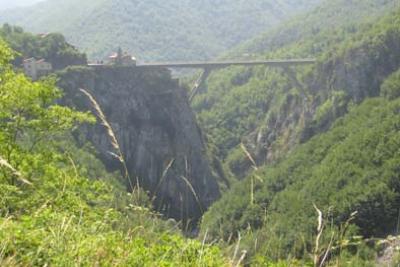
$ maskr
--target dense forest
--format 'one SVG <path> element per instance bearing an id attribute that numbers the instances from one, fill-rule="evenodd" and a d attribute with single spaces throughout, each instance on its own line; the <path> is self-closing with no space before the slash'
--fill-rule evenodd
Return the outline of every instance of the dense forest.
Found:
<path id="1" fill-rule="evenodd" d="M 321 237 L 328 247 L 330 237 L 336 249 L 342 241 L 346 243 L 340 250 L 349 250 L 342 255 L 341 251 L 331 252 L 350 266 L 373 266 L 377 247 L 364 245 L 357 238 L 384 238 L 389 235 L 398 234 L 398 220 L 400 203 L 398 158 L 399 124 L 397 93 L 400 87 L 398 70 L 400 65 L 397 59 L 400 53 L 399 10 L 382 17 L 375 16 L 371 6 L 370 16 L 361 21 L 350 20 L 349 24 L 325 28 L 324 24 L 305 40 L 287 41 L 287 45 L 266 53 L 266 57 L 293 55 L 314 55 L 319 58 L 316 66 L 302 70 L 277 71 L 255 68 L 250 70 L 232 69 L 215 73 L 208 84 L 208 91 L 199 97 L 195 103 L 195 108 L 199 110 L 204 127 L 209 127 L 210 139 L 219 149 L 220 157 L 225 158 L 226 170 L 232 174 L 231 183 L 235 184 L 204 216 L 202 229 L 211 238 L 222 238 L 234 246 L 240 237 L 242 248 L 252 254 L 253 264 L 265 264 L 265 257 L 275 260 L 285 257 L 308 259 L 308 255 L 315 253 L 314 241 L 316 237 L 316 207 L 322 212 L 327 228 Z M 351 225 L 343 232 L 347 221 L 351 219 Z M 383 6 L 375 14 L 382 14 Z M 235 177 L 244 180 L 235 183 Z M 394 6 L 388 3 L 388 9 Z M 254 173 L 246 175 L 254 169 Z"/>
<path id="2" fill-rule="evenodd" d="M 0 22 L 16 24 L 36 33 L 55 32 L 62 32 L 71 43 L 78 45 L 92 59 L 101 59 L 117 49 L 117 44 L 135 55 L 141 60 L 205 60 L 216 56 L 228 49 L 263 32 L 291 16 L 314 6 L 321 0 L 304 0 L 300 1 L 286 0 L 275 1 L 267 0 L 258 0 L 244 1 L 236 0 L 210 1 L 183 0 L 175 1 L 162 1 L 94 0 L 78 1 L 48 0 L 34 6 L 13 11 L 0 13 Z"/>
<path id="3" fill-rule="evenodd" d="M 238 178 L 244 177 L 252 165 L 243 151 L 241 143 L 251 152 L 257 164 L 262 165 L 277 160 L 299 142 L 304 142 L 314 134 L 328 129 L 331 122 L 345 113 L 350 102 L 360 103 L 366 96 L 375 96 L 379 94 L 379 83 L 383 81 L 380 76 L 389 74 L 396 69 L 397 62 L 389 52 L 379 54 L 382 63 L 388 56 L 388 62 L 378 65 L 373 57 L 381 44 L 376 36 L 385 30 L 376 26 L 376 31 L 368 33 L 367 29 L 371 28 L 381 16 L 393 8 L 395 1 L 338 1 L 329 1 L 318 8 L 318 12 L 311 12 L 288 23 L 243 46 L 239 50 L 254 54 L 257 59 L 274 58 L 287 58 L 316 57 L 318 62 L 314 67 L 291 68 L 283 70 L 262 67 L 250 68 L 231 68 L 213 73 L 208 81 L 207 89 L 195 99 L 193 106 L 199 115 L 199 119 L 220 158 L 224 160 L 229 173 Z M 388 45 L 397 50 L 396 44 L 388 40 Z M 390 24 L 395 17 L 393 16 L 385 23 Z M 368 50 L 363 46 L 372 46 Z M 358 67 L 367 64 L 363 69 Z"/>
<path id="4" fill-rule="evenodd" d="M 242 55 L 256 59 L 316 58 L 314 65 L 283 68 L 255 67 L 231 67 L 213 72 L 191 105 L 199 124 L 194 119 L 185 91 L 167 70 L 153 70 L 116 66 L 101 67 L 99 72 L 86 66 L 86 55 L 67 42 L 63 35 L 54 33 L 37 35 L 6 23 L 0 30 L 0 237 L 0 266 L 245 266 L 398 266 L 400 262 L 400 112 L 400 7 L 396 0 L 331 1 L 279 1 L 221 2 L 218 8 L 210 1 L 169 3 L 168 8 L 154 1 L 85 1 L 70 15 L 71 29 L 67 21 L 57 20 L 50 30 L 59 29 L 92 56 L 106 55 L 105 47 L 117 43 L 115 37 L 100 35 L 114 25 L 118 25 L 118 42 L 144 54 L 146 58 L 187 59 L 200 56 L 206 58 L 219 54 L 222 59 Z M 22 59 L 28 57 L 44 58 L 56 66 L 56 72 L 37 81 L 26 78 L 20 68 Z M 71 2 L 51 0 L 39 5 L 44 9 L 23 9 L 9 16 L 22 24 L 28 23 L 32 17 L 20 18 L 28 10 L 35 11 L 30 15 L 44 14 L 49 7 L 57 14 L 63 14 Z M 177 216 L 172 219 L 153 194 L 161 190 L 169 193 L 168 205 L 176 205 Z M 130 27 L 140 16 L 131 20 L 128 13 L 136 7 L 153 20 L 137 29 Z M 189 208 L 204 216 L 190 225 L 182 214 Z M 84 23 L 77 18 L 88 10 L 93 23 L 78 32 L 75 27 Z M 45 16 L 27 28 L 36 30 L 53 20 L 54 16 Z M 181 40 L 168 55 L 158 43 Z M 140 36 L 145 31 L 152 30 L 133 46 L 128 28 Z M 209 204 L 211 183 L 218 188 L 214 179 L 218 179 L 221 198 L 217 189 Z M 266 11 L 256 14 L 244 24 L 242 15 L 256 10 Z M 207 18 L 207 25 L 201 28 L 191 16 Z M 106 139 L 89 129 L 99 127 L 106 133 Z M 101 157 L 95 142 L 100 143 L 108 158 Z M 208 40 L 202 48 L 189 45 L 200 40 Z M 195 168 L 202 169 L 198 180 L 193 181 Z M 184 207 L 183 199 L 191 199 L 193 203 Z M 179 18 L 163 16 L 183 12 Z M 182 130 L 192 133 L 190 137 L 180 134 Z M 110 157 L 117 168 L 109 168 Z M 173 36 L 164 28 L 179 32 Z M 199 166 L 192 166 L 188 154 Z M 147 175 L 139 179 L 136 170 Z M 113 104 L 107 105 L 108 98 L 115 98 Z M 97 20 L 112 21 L 107 26 Z M 190 76 L 181 83 L 196 79 Z M 240 46 L 227 50 L 243 40 Z M 175 23 L 185 26 L 184 32 Z M 291 18 L 282 22 L 285 14 Z M 189 147 L 187 155 L 182 147 Z M 270 11 L 275 16 L 266 18 Z"/>

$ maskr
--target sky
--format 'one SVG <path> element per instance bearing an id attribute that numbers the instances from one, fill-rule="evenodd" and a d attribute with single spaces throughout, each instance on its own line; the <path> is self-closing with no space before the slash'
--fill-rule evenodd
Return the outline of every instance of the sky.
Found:
<path id="1" fill-rule="evenodd" d="M 43 0 L 0 0 L 0 10 L 22 6 L 28 6 L 34 4 L 38 2 L 45 1 Z"/>

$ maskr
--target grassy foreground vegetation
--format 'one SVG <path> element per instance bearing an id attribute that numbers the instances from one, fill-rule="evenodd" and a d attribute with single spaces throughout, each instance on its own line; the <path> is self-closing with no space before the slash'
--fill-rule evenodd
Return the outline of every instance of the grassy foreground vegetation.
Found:
<path id="1" fill-rule="evenodd" d="M 98 161 L 89 147 L 77 148 L 71 135 L 81 123 L 95 123 L 95 118 L 87 113 L 83 113 L 55 104 L 61 93 L 55 86 L 55 81 L 51 78 L 37 82 L 32 82 L 23 75 L 14 72 L 10 64 L 14 53 L 1 41 L 0 46 L 0 248 L 0 266 L 7 266 L 213 266 L 227 266 L 228 262 L 222 255 L 219 249 L 195 240 L 187 240 L 181 236 L 176 223 L 163 221 L 158 215 L 153 213 L 144 194 L 138 195 L 138 190 L 128 195 L 120 182 L 124 179 L 120 175 L 107 173 L 102 164 Z"/>

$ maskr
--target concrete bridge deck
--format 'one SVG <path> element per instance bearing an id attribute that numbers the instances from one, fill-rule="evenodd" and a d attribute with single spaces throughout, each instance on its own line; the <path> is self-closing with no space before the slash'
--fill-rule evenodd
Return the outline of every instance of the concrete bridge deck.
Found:
<path id="1" fill-rule="evenodd" d="M 200 76 L 196 82 L 189 96 L 190 103 L 197 94 L 204 83 L 212 71 L 216 69 L 220 69 L 232 66 L 254 66 L 261 65 L 273 67 L 282 67 L 289 71 L 289 66 L 297 66 L 314 64 L 317 60 L 309 58 L 305 59 L 291 59 L 269 60 L 241 60 L 219 61 L 206 61 L 202 62 L 198 61 L 188 62 L 164 62 L 142 63 L 138 63 L 130 65 L 124 67 L 143 68 L 184 68 L 201 69 L 203 70 Z M 94 64 L 89 64 L 88 66 L 96 68 L 111 66 L 113 66 L 101 63 L 96 63 Z"/>
<path id="2" fill-rule="evenodd" d="M 178 68 L 200 68 L 204 69 L 223 68 L 231 66 L 250 66 L 263 65 L 275 67 L 284 67 L 291 66 L 312 64 L 317 61 L 314 59 L 289 59 L 287 60 L 253 60 L 247 61 L 243 60 L 235 61 L 216 61 L 194 62 L 169 62 L 161 63 L 163 62 L 147 63 L 138 63 L 136 67 L 155 67 Z"/>

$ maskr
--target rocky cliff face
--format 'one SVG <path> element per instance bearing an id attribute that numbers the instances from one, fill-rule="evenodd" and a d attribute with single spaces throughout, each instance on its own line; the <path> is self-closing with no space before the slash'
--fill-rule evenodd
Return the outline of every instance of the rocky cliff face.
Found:
<path id="1" fill-rule="evenodd" d="M 93 94 L 99 103 L 116 133 L 130 173 L 133 184 L 137 184 L 137 177 L 140 184 L 150 195 L 155 197 L 155 204 L 159 210 L 168 216 L 178 219 L 198 219 L 204 210 L 219 197 L 219 189 L 208 162 L 201 132 L 197 124 L 193 113 L 188 103 L 186 93 L 175 80 L 171 79 L 169 71 L 161 69 L 153 70 L 136 67 L 104 67 L 93 69 L 81 67 L 64 70 L 61 74 L 60 85 L 66 92 L 66 101 L 71 105 L 75 105 L 80 109 L 87 110 L 91 108 L 86 98 L 79 92 L 78 88 L 84 88 Z M 108 166 L 113 169 L 120 168 L 119 163 L 110 156 L 109 152 L 114 151 L 104 128 L 99 123 L 83 130 L 88 139 L 93 143 Z"/>
<path id="2" fill-rule="evenodd" d="M 268 110 L 263 124 L 245 137 L 243 141 L 257 163 L 261 165 L 275 162 L 292 149 L 299 143 L 305 142 L 317 134 L 328 130 L 335 120 L 347 113 L 349 108 L 352 105 L 361 103 L 365 98 L 380 96 L 380 86 L 385 79 L 400 67 L 399 57 L 400 53 L 400 34 L 396 31 L 387 31 L 375 40 L 366 39 L 340 52 L 332 51 L 328 54 L 314 67 L 312 73 L 300 83 L 291 81 L 298 88 L 299 92 L 285 94 L 285 99 L 277 110 Z M 238 169 L 233 168 L 238 161 L 230 162 L 230 168 L 239 177 L 244 177 L 251 168 L 251 163 L 245 158 Z M 288 72 L 282 74 L 289 76 Z"/>

